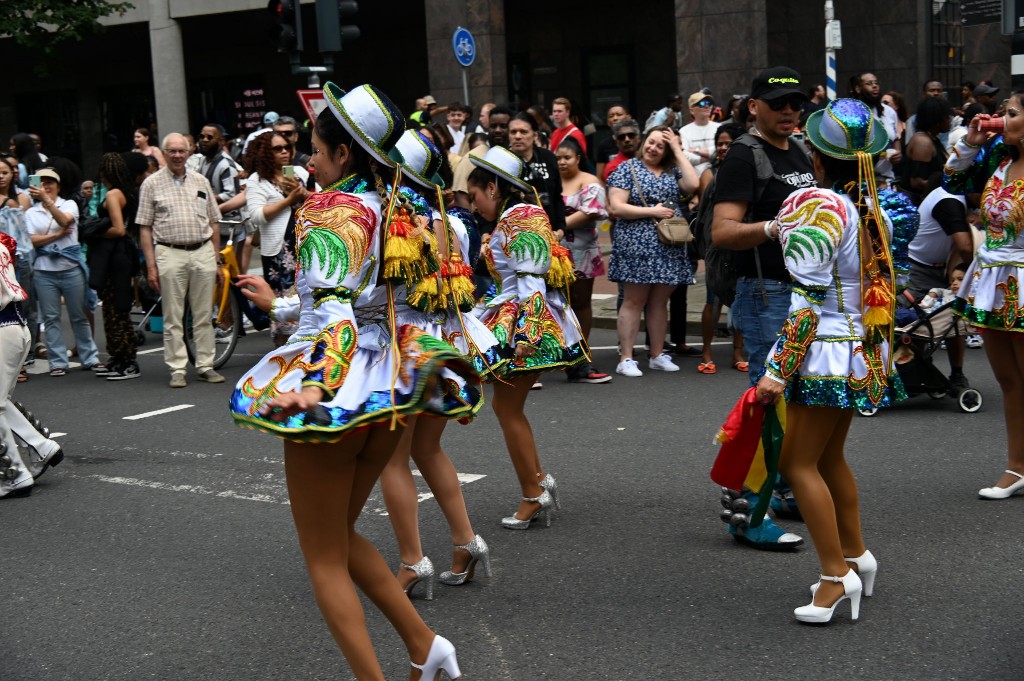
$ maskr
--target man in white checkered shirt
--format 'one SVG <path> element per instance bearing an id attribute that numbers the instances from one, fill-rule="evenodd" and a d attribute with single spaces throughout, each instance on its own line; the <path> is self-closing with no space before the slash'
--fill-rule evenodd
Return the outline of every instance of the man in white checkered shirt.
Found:
<path id="1" fill-rule="evenodd" d="M 211 320 L 213 294 L 218 275 L 219 227 L 220 214 L 211 185 L 202 174 L 186 169 L 188 143 L 182 134 L 170 133 L 161 143 L 167 166 L 146 179 L 142 184 L 136 221 L 140 228 L 140 241 L 146 260 L 148 281 L 162 296 L 164 335 L 164 359 L 171 373 L 170 387 L 186 387 L 187 355 L 184 338 L 184 302 L 187 294 L 193 320 Z M 196 323 L 194 327 L 197 379 L 215 384 L 225 379 L 213 369 L 215 342 L 212 323 Z"/>

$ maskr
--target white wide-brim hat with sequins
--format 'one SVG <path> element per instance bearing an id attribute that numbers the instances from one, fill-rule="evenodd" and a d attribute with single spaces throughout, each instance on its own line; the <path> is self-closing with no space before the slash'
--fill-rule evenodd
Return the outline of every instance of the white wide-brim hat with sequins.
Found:
<path id="1" fill-rule="evenodd" d="M 401 162 L 389 156 L 405 129 L 404 118 L 395 104 L 382 92 L 374 86 L 367 84 L 361 85 L 348 92 L 332 82 L 327 82 L 322 91 L 331 111 L 341 124 L 353 137 L 357 143 L 368 151 L 374 158 L 390 167 Z"/>
<path id="2" fill-rule="evenodd" d="M 404 174 L 420 185 L 428 189 L 439 187 L 444 188 L 445 184 L 438 173 L 443 161 L 442 153 L 418 131 L 406 130 L 389 154 L 397 162 L 402 164 Z"/>
<path id="3" fill-rule="evenodd" d="M 469 156 L 471 163 L 487 170 L 508 181 L 524 191 L 532 192 L 532 187 L 522 179 L 524 167 L 522 160 L 513 153 L 503 147 L 492 147 L 483 157 Z"/>

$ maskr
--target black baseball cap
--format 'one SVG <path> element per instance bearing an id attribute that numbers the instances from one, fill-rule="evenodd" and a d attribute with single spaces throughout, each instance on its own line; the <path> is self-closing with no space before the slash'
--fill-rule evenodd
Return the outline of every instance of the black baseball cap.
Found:
<path id="1" fill-rule="evenodd" d="M 806 98 L 805 88 L 802 87 L 800 73 L 783 65 L 766 69 L 759 73 L 752 82 L 751 97 L 755 99 L 772 100 L 789 95 L 797 95 Z"/>

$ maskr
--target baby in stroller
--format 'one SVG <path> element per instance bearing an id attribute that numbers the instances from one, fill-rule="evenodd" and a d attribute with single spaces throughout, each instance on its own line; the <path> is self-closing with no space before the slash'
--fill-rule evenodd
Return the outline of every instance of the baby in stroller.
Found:
<path id="1" fill-rule="evenodd" d="M 963 281 L 967 266 L 960 264 L 950 273 L 949 288 L 933 288 L 918 301 L 909 300 L 907 306 L 898 309 L 896 315 L 897 328 L 894 343 L 893 360 L 909 396 L 927 393 L 935 399 L 949 396 L 958 400 L 962 409 L 967 412 L 973 412 L 980 408 L 982 398 L 979 392 L 966 385 L 960 385 L 944 375 L 933 363 L 933 356 L 946 340 L 964 336 L 968 330 L 966 324 L 952 313 L 952 304 Z"/>

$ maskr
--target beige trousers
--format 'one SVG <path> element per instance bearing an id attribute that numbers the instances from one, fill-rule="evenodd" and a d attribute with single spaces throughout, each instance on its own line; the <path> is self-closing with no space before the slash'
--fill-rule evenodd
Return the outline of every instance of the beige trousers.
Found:
<path id="1" fill-rule="evenodd" d="M 207 320 L 208 323 L 193 324 L 196 353 L 196 370 L 201 372 L 212 368 L 215 351 L 213 325 L 208 322 L 211 318 L 217 271 L 216 255 L 211 241 L 193 251 L 175 249 L 160 245 L 154 246 L 162 299 L 165 362 L 172 373 L 186 371 L 188 360 L 184 337 L 184 308 L 187 297 L 193 320 Z"/>

